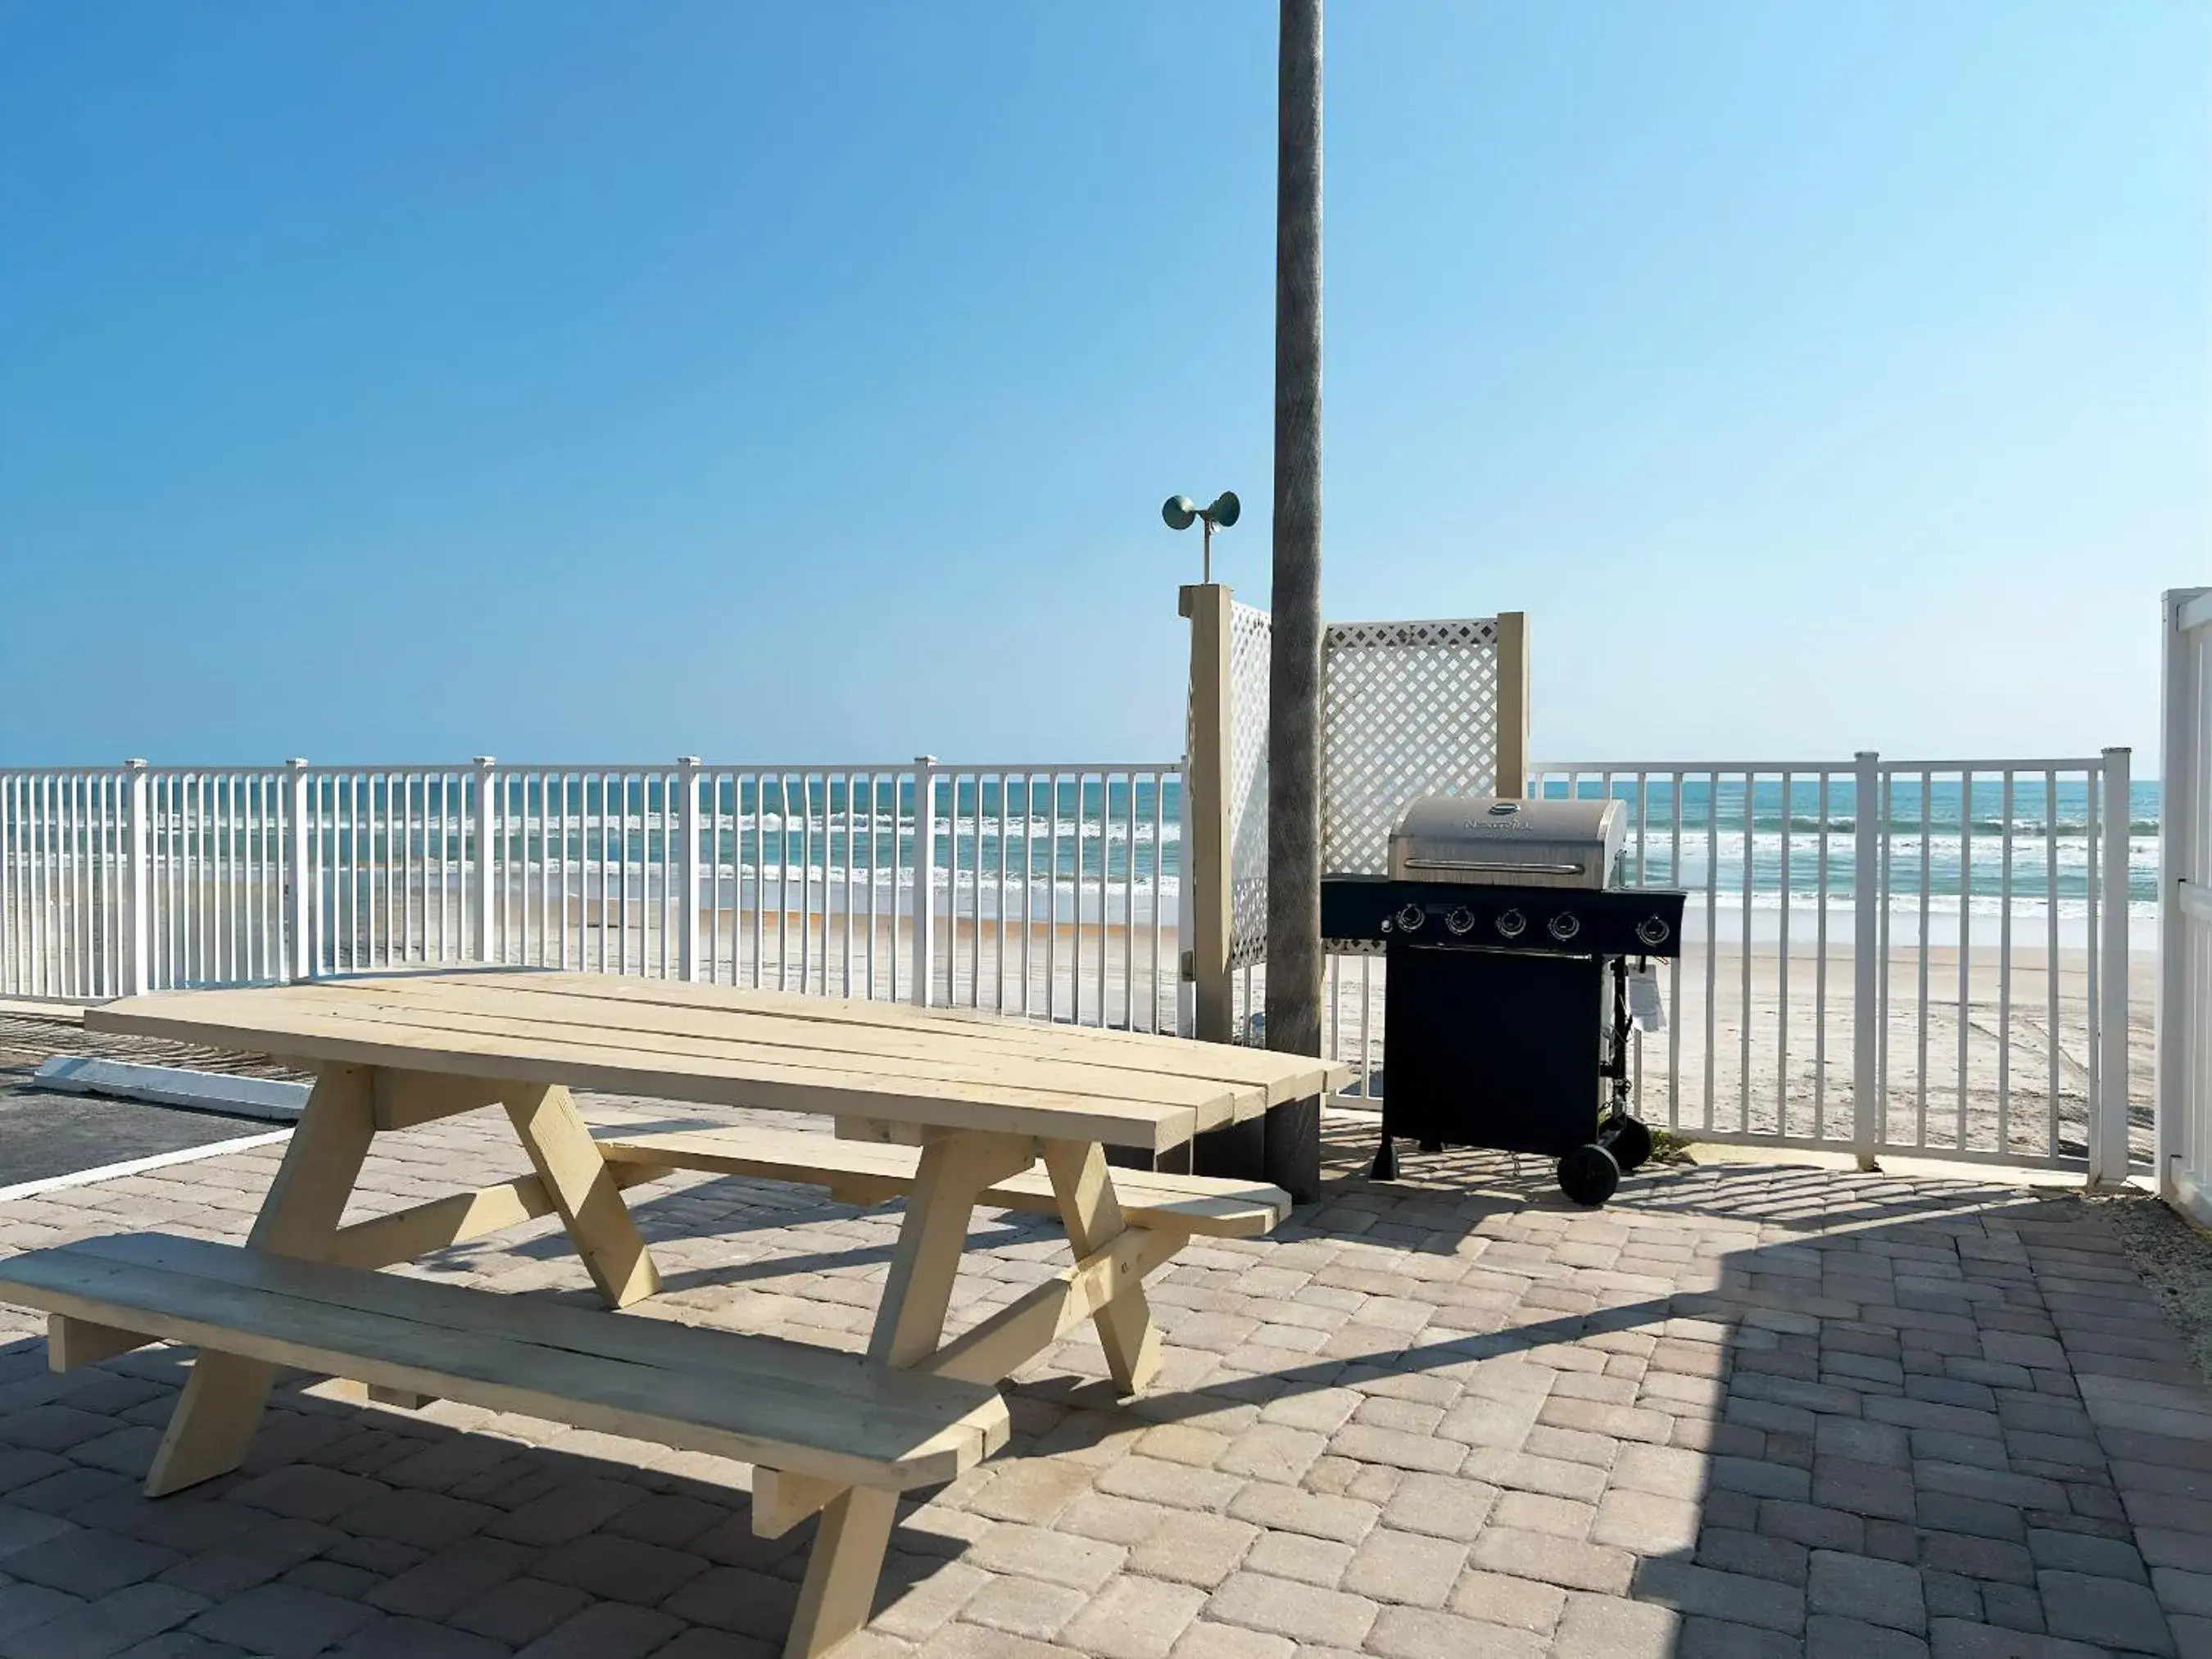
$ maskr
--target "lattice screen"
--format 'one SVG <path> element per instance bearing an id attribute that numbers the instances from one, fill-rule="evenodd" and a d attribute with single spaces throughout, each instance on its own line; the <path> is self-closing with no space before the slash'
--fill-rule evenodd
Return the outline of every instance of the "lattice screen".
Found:
<path id="1" fill-rule="evenodd" d="M 1230 679 L 1231 730 L 1228 750 L 1231 866 L 1230 963 L 1232 969 L 1264 960 L 1267 922 L 1268 708 L 1272 631 L 1271 612 L 1233 601 L 1231 609 Z"/>
<path id="2" fill-rule="evenodd" d="M 1490 794 L 1495 788 L 1498 743 L 1497 628 L 1493 618 L 1328 624 L 1322 634 L 1322 869 L 1330 873 L 1383 873 L 1389 834 L 1407 799 L 1417 794 Z"/>
<path id="3" fill-rule="evenodd" d="M 1490 794 L 1495 787 L 1498 742 L 1497 629 L 1494 618 L 1328 624 L 1322 636 L 1322 869 L 1330 873 L 1381 873 L 1386 869 L 1388 835 L 1406 800 L 1418 793 Z M 1264 610 L 1234 603 L 1231 620 L 1231 964 L 1237 968 L 1264 960 L 1267 871 L 1267 791 L 1271 615 Z"/>

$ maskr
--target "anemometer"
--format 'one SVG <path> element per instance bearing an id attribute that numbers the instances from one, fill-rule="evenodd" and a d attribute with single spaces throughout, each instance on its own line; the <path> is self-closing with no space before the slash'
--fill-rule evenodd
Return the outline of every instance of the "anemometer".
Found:
<path id="1" fill-rule="evenodd" d="M 1202 581 L 1210 584 L 1211 543 L 1215 529 L 1232 527 L 1238 520 L 1242 507 L 1234 491 L 1224 491 L 1207 507 L 1200 510 L 1188 496 L 1179 495 L 1167 499 L 1162 508 L 1162 517 L 1168 526 L 1177 531 L 1188 529 L 1194 521 L 1203 523 Z"/>

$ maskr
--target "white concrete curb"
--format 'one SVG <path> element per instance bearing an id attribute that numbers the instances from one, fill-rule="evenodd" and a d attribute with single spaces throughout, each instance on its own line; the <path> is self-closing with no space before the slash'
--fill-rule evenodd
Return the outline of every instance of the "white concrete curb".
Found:
<path id="1" fill-rule="evenodd" d="M 39 1066 L 32 1085 L 58 1091 L 110 1097 L 184 1109 L 288 1123 L 298 1121 L 312 1086 L 305 1083 L 156 1066 L 79 1055 L 53 1055 Z"/>

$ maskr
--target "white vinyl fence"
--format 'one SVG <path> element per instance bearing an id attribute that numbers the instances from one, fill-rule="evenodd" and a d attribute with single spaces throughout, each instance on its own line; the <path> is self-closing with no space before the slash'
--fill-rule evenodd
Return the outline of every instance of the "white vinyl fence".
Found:
<path id="1" fill-rule="evenodd" d="M 1683 956 L 1661 965 L 1668 1028 L 1633 1039 L 1638 1109 L 1650 1122 L 1697 1139 L 2067 1167 L 2114 1179 L 2152 1158 L 2148 1033 L 2132 1032 L 2131 969 L 2147 978 L 2154 957 L 2130 956 L 2130 921 L 2148 922 L 2155 896 L 2155 806 L 2132 798 L 2126 750 L 2088 758 L 1892 762 L 1871 754 L 1836 763 L 1536 764 L 1528 794 L 1620 799 L 1629 819 L 1622 884 L 1688 890 Z M 1353 1095 L 1383 1096 L 1387 965 L 1379 951 L 1331 957 L 1323 1046 L 1356 1069 Z M 1261 968 L 1243 972 L 1239 1014 L 1259 1007 Z"/>
<path id="2" fill-rule="evenodd" d="M 2158 896 L 2162 949 L 2157 1003 L 2157 1173 L 2160 1192 L 2203 1224 L 2212 1224 L 2212 588 L 2172 590 L 2164 596 L 2163 793 Z"/>
<path id="3" fill-rule="evenodd" d="M 88 1000 L 173 987 L 224 985 L 484 961 L 959 1006 L 1146 1030 L 1177 1028 L 1180 763 L 945 766 L 927 758 L 901 766 L 723 767 L 686 759 L 665 765 L 315 767 L 74 769 L 0 771 L 0 995 Z"/>
<path id="4" fill-rule="evenodd" d="M 929 1002 L 1149 1030 L 1189 1030 L 1179 994 L 1184 798 L 1181 764 L 511 766 L 483 760 L 460 766 L 67 769 L 0 772 L 0 995 L 87 1000 L 168 987 L 248 983 L 479 960 Z M 2212 904 L 2198 891 L 2211 805 L 2169 785 L 2165 900 L 2155 875 L 2152 797 L 2132 798 L 2125 750 L 2084 759 L 1533 766 L 1530 793 L 1617 796 L 1630 816 L 1624 882 L 1689 890 L 1684 957 L 1662 969 L 1668 1026 L 1636 1039 L 1638 1109 L 1652 1122 L 1693 1137 L 2086 1168 L 2106 1178 L 2151 1160 L 2150 1062 L 2156 1053 L 2166 1095 L 2212 1103 L 2212 1035 L 2182 1016 L 2212 989 Z M 1333 957 L 1324 1043 L 1355 1069 L 1352 1103 L 1383 1095 L 1387 965 L 1379 954 Z M 2131 924 L 2148 934 L 2164 902 L 2167 1015 L 2155 1045 L 2130 1023 L 2149 1002 L 2132 990 Z M 1254 1040 L 1265 964 L 1244 957 L 1236 969 L 1236 1030 Z M 2174 1170 L 2195 1182 L 2212 1146 L 2211 1129 L 2176 1139 Z M 2201 659 L 2212 629 L 2196 622 L 2175 635 Z M 2204 701 L 2203 664 L 2191 659 L 2187 696 Z"/>

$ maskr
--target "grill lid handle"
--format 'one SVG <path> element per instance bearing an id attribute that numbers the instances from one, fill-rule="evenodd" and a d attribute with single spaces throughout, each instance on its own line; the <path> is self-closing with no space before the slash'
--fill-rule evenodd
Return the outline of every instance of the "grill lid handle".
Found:
<path id="1" fill-rule="evenodd" d="M 1407 869 L 1468 872 L 1474 873 L 1582 875 L 1587 866 L 1581 861 L 1568 863 L 1540 863 L 1521 860 L 1464 860 L 1407 858 L 1403 861 Z"/>

